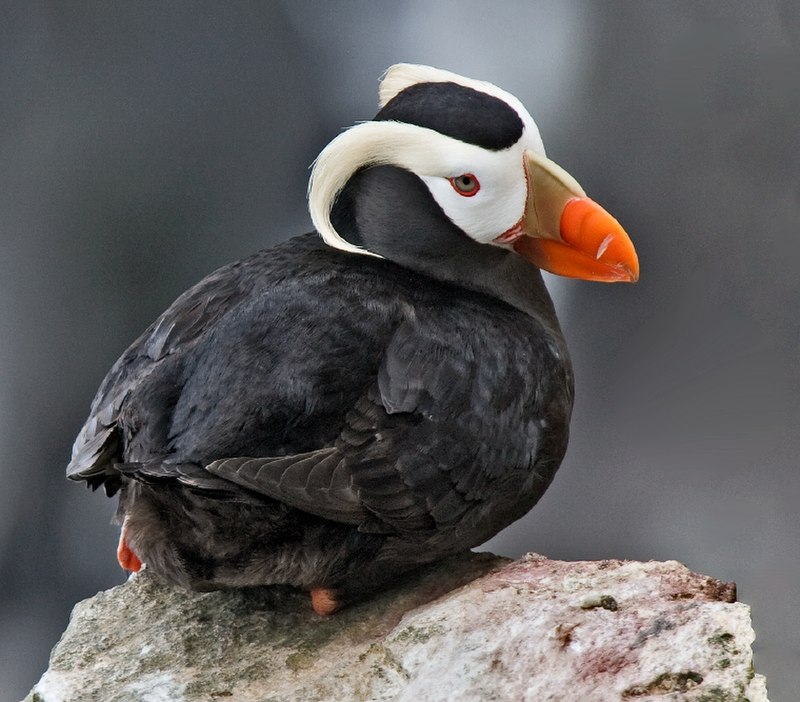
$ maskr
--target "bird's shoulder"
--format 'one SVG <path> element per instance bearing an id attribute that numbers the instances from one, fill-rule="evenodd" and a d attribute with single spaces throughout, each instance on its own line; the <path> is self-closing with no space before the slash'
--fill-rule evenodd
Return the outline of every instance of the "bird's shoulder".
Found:
<path id="1" fill-rule="evenodd" d="M 91 404 L 90 413 L 75 441 L 67 475 L 75 479 L 88 479 L 94 488 L 109 476 L 107 465 L 119 452 L 116 432 L 119 415 L 132 393 L 154 374 L 162 373 L 165 380 L 176 382 L 182 363 L 186 356 L 203 343 L 221 322 L 260 296 L 290 294 L 287 288 L 295 284 L 298 276 L 317 282 L 326 276 L 328 267 L 327 252 L 316 235 L 302 235 L 223 266 L 211 273 L 180 295 L 139 337 L 135 339 L 115 362 L 102 381 Z"/>
<path id="2" fill-rule="evenodd" d="M 150 422 L 170 420 L 163 410 L 174 400 L 169 396 L 200 368 L 202 359 L 212 362 L 228 349 L 252 344 L 252 335 L 257 334 L 261 352 L 271 346 L 278 349 L 294 345 L 315 362 L 337 348 L 344 355 L 360 335 L 348 333 L 360 329 L 362 336 L 375 333 L 375 319 L 390 320 L 407 309 L 408 291 L 420 290 L 414 273 L 369 257 L 343 253 L 326 246 L 315 232 L 293 238 L 215 270 L 178 297 L 119 357 L 102 381 L 91 404 L 90 413 L 75 442 L 67 474 L 71 478 L 89 480 L 94 488 L 115 474 L 109 465 L 120 457 L 121 449 L 117 428 L 123 408 L 131 415 L 148 416 Z M 332 346 L 330 336 L 336 336 L 336 347 Z"/>

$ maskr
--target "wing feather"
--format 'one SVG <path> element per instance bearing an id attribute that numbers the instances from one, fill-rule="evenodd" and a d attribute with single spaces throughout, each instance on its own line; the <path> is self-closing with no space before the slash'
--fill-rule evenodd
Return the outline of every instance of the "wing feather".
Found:
<path id="1" fill-rule="evenodd" d="M 437 325 L 401 324 L 388 346 L 375 383 L 355 404 L 334 446 L 300 455 L 271 458 L 231 458 L 213 462 L 206 468 L 214 474 L 299 509 L 331 519 L 362 526 L 377 524 L 408 536 L 425 534 L 461 521 L 470 510 L 492 499 L 492 484 L 517 471 L 520 487 L 525 481 L 539 449 L 541 420 L 546 409 L 539 400 L 554 395 L 568 401 L 569 375 L 549 372 L 543 343 L 532 350 L 529 340 L 501 338 L 499 328 L 466 340 Z M 510 382 L 515 392 L 502 392 L 495 402 L 492 389 Z M 485 357 L 502 360 L 503 370 L 485 367 Z M 556 380 L 556 388 L 543 388 L 542 375 Z M 512 348 L 503 356 L 495 345 L 504 342 Z M 500 371 L 508 377 L 497 379 Z"/>

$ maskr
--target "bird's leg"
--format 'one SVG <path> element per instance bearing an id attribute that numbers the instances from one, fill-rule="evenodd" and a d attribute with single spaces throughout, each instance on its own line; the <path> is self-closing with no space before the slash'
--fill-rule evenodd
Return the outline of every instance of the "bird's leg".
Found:
<path id="1" fill-rule="evenodd" d="M 119 543 L 117 551 L 117 558 L 120 565 L 124 570 L 131 572 L 137 572 L 142 568 L 142 563 L 136 554 L 129 547 L 126 540 L 127 526 L 128 520 L 126 516 L 122 526 Z"/>
<path id="2" fill-rule="evenodd" d="M 310 591 L 312 606 L 315 612 L 320 615 L 331 615 L 343 607 L 346 603 L 341 599 L 337 597 L 337 590 L 329 588 L 315 588 Z"/>
<path id="3" fill-rule="evenodd" d="M 361 579 L 346 579 L 336 582 L 336 587 L 317 587 L 310 590 L 313 611 L 320 615 L 331 615 L 350 605 L 361 602 L 394 585 L 398 582 L 398 578 L 409 571 L 414 570 L 415 566 L 401 564 L 388 567 L 384 562 L 362 571 L 365 576 Z"/>

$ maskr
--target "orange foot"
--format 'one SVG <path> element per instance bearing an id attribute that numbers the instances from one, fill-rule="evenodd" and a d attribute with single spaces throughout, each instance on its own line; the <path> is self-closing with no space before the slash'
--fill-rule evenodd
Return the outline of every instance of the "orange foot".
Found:
<path id="1" fill-rule="evenodd" d="M 344 603 L 337 599 L 335 590 L 326 588 L 314 588 L 310 592 L 313 610 L 318 614 L 323 615 L 331 615 L 343 607 Z"/>
<path id="2" fill-rule="evenodd" d="M 117 551 L 117 558 L 120 565 L 124 570 L 131 572 L 137 572 L 142 568 L 142 563 L 136 554 L 131 550 L 126 541 L 127 524 L 123 524 L 122 530 Z"/>

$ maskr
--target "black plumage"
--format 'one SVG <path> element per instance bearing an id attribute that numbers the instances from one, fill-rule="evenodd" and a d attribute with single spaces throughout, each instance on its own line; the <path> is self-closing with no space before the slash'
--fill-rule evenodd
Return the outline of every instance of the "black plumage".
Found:
<path id="1" fill-rule="evenodd" d="M 441 82 L 425 82 L 412 85 L 387 102 L 375 117 L 374 121 L 386 121 L 393 120 L 431 129 L 466 143 L 474 144 L 490 150 L 498 150 L 510 147 L 522 137 L 524 126 L 519 114 L 508 104 L 499 98 L 451 81 Z M 471 119 L 465 119 L 465 115 L 469 115 Z"/>
<path id="2" fill-rule="evenodd" d="M 549 483 L 565 451 L 572 382 L 562 339 L 549 305 L 536 318 L 525 310 L 545 295 L 539 275 L 514 254 L 497 249 L 492 258 L 504 284 L 497 295 L 434 279 L 393 263 L 329 249 L 316 235 L 305 235 L 217 271 L 178 299 L 122 356 L 103 383 L 69 469 L 70 478 L 123 487 L 121 509 L 130 516 L 130 545 L 151 568 L 163 563 L 162 577 L 196 589 L 276 582 L 354 590 L 375 586 L 403 569 L 479 544 L 530 509 Z M 309 531 L 319 533 L 305 556 L 313 565 L 284 565 L 286 551 L 304 550 Z M 325 579 L 325 568 L 344 569 L 343 581 Z M 260 574 L 247 583 L 247 561 Z M 159 533 L 153 542 L 136 536 L 140 533 Z M 274 577 L 260 575 L 275 560 Z M 283 541 L 276 557 L 271 550 L 277 537 Z"/>
<path id="3" fill-rule="evenodd" d="M 554 310 L 538 270 L 510 249 L 478 243 L 451 222 L 417 176 L 400 168 L 385 165 L 360 169 L 342 190 L 332 208 L 332 223 L 344 239 L 384 258 L 333 249 L 312 232 L 217 270 L 176 300 L 125 352 L 102 383 L 74 449 L 68 476 L 119 495 L 128 547 L 159 576 L 188 588 L 203 589 L 282 583 L 334 592 L 338 606 L 384 585 L 407 569 L 480 544 L 529 510 L 547 488 L 566 450 L 573 391 L 570 362 Z"/>

